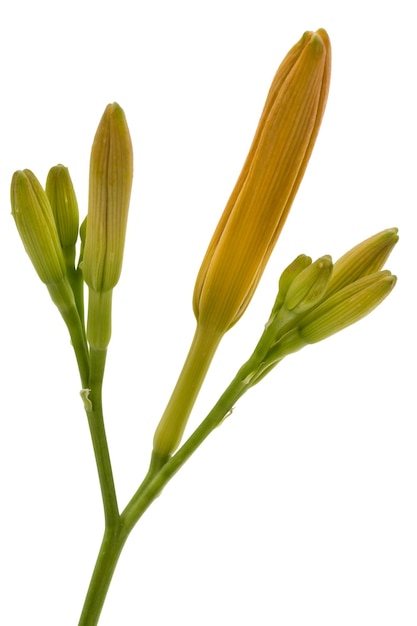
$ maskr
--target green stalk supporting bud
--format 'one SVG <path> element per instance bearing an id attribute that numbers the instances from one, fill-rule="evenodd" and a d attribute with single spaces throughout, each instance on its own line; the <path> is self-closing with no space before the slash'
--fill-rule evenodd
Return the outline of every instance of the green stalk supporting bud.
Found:
<path id="1" fill-rule="evenodd" d="M 89 301 L 87 335 L 91 348 L 102 350 L 108 345 L 111 333 L 111 293 L 120 276 L 122 265 L 129 205 L 133 174 L 133 151 L 129 132 L 124 112 L 117 103 L 108 105 L 102 117 L 93 142 L 90 164 L 89 199 L 85 244 L 83 248 L 82 268 L 84 279 L 89 287 Z"/>

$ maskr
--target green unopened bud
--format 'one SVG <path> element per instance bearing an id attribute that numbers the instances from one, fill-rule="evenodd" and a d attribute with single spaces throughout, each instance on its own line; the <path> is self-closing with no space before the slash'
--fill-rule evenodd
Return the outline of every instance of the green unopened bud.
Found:
<path id="1" fill-rule="evenodd" d="M 395 285 L 396 279 L 389 271 L 381 271 L 362 278 L 336 293 L 300 318 L 296 326 L 291 328 L 270 348 L 263 361 L 261 371 L 268 371 L 286 356 L 298 351 L 307 345 L 319 342 L 353 324 L 367 315 L 381 303 L 389 294 Z M 260 374 L 256 371 L 253 384 L 262 378 L 265 373 Z"/>
<path id="2" fill-rule="evenodd" d="M 104 292 L 110 290 L 117 284 L 121 271 L 133 173 L 133 154 L 130 136 L 124 113 L 120 106 L 115 103 L 107 106 L 96 133 L 92 148 L 90 166 L 88 220 L 82 268 L 85 281 L 89 287 L 97 292 Z"/>
<path id="3" fill-rule="evenodd" d="M 12 212 L 20 237 L 36 271 L 42 281 L 46 284 L 57 284 L 64 278 L 66 270 L 64 258 L 51 206 L 45 191 L 33 173 L 29 170 L 17 171 L 13 176 L 11 186 L 11 200 Z"/>
<path id="4" fill-rule="evenodd" d="M 347 285 L 366 275 L 372 274 L 382 269 L 393 248 L 399 239 L 397 228 L 391 228 L 380 232 L 362 242 L 350 250 L 335 262 L 331 279 L 328 288 L 327 294 L 330 295 L 338 291 Z"/>
<path id="5" fill-rule="evenodd" d="M 78 205 L 75 193 L 68 169 L 62 165 L 57 165 L 49 171 L 46 183 L 45 190 L 51 206 L 61 244 L 67 264 L 73 268 L 75 257 L 75 246 L 78 238 L 79 216 Z"/>
<path id="6" fill-rule="evenodd" d="M 285 304 L 287 308 L 295 313 L 301 313 L 310 309 L 322 300 L 326 292 L 330 278 L 332 273 L 333 265 L 331 257 L 327 255 L 320 258 L 310 265 L 297 275 L 290 285 L 285 300 Z"/>
<path id="7" fill-rule="evenodd" d="M 40 278 L 46 285 L 53 301 L 58 308 L 70 332 L 71 340 L 76 356 L 83 386 L 88 383 L 88 356 L 83 325 L 76 304 L 74 293 L 68 278 L 63 252 L 51 205 L 45 192 L 33 173 L 28 170 L 16 171 L 13 177 L 11 187 L 11 197 L 12 213 L 25 248 Z"/>
<path id="8" fill-rule="evenodd" d="M 396 277 L 386 270 L 363 277 L 327 298 L 313 310 L 301 319 L 299 326 L 299 330 L 302 337 L 307 343 L 315 343 L 324 339 L 354 323 L 366 316 L 373 310 L 385 299 L 395 286 Z"/>
<path id="9" fill-rule="evenodd" d="M 279 280 L 279 291 L 271 313 L 271 320 L 282 306 L 286 297 L 290 286 L 296 277 L 312 263 L 311 257 L 301 254 L 288 266 L 286 268 L 282 273 Z"/>

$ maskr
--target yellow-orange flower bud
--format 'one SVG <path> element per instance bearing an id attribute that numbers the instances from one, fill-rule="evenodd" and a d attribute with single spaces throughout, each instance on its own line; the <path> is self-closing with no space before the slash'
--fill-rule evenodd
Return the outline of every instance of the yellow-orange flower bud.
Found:
<path id="1" fill-rule="evenodd" d="M 287 55 L 274 78 L 254 139 L 243 169 L 210 243 L 198 275 L 193 296 L 193 307 L 198 323 L 224 333 L 240 318 L 248 305 L 283 226 L 309 160 L 323 115 L 327 98 L 330 78 L 331 55 L 329 38 L 324 30 L 306 33 Z"/>
<path id="2" fill-rule="evenodd" d="M 337 260 L 334 266 L 332 276 L 330 280 L 326 296 L 327 297 L 362 277 L 377 272 L 382 268 L 399 238 L 397 228 L 391 228 L 380 232 L 370 237 L 354 247 Z"/>
<path id="3" fill-rule="evenodd" d="M 82 269 L 85 281 L 90 288 L 97 292 L 103 292 L 111 289 L 117 284 L 121 271 L 130 198 L 133 174 L 133 153 L 130 135 L 123 109 L 116 103 L 108 105 L 102 117 L 94 139 L 91 155 L 90 168 L 88 217 Z"/>

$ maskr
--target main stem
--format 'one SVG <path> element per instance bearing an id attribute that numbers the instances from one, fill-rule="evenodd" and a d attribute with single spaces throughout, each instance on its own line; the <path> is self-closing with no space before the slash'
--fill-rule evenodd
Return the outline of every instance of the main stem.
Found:
<path id="1" fill-rule="evenodd" d="M 239 371 L 234 379 L 219 399 L 214 407 L 200 425 L 176 453 L 162 464 L 159 455 L 153 454 L 148 472 L 142 483 L 120 516 L 115 516 L 113 526 L 107 526 L 90 584 L 80 620 L 78 626 L 97 626 L 102 608 L 119 558 L 128 536 L 140 518 L 158 496 L 170 480 L 185 463 L 214 429 L 218 426 L 231 411 L 238 400 L 247 390 L 250 386 L 245 378 L 253 368 L 253 356 Z"/>
<path id="2" fill-rule="evenodd" d="M 78 626 L 96 626 L 103 606 L 115 567 L 127 536 L 122 530 L 107 439 L 104 424 L 102 404 L 102 389 L 106 357 L 106 350 L 92 348 L 90 354 L 89 395 L 84 396 L 84 400 L 95 456 L 102 497 L 105 521 L 105 528 L 104 535 Z"/>
<path id="3" fill-rule="evenodd" d="M 119 526 L 105 532 L 95 566 L 79 622 L 79 626 L 97 626 L 107 593 L 120 555 L 128 535 L 124 533 L 121 524 Z"/>

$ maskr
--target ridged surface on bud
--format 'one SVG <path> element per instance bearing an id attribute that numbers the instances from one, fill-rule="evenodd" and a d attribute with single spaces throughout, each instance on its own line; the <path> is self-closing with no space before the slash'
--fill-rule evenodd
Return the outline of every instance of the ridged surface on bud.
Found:
<path id="1" fill-rule="evenodd" d="M 282 306 L 284 302 L 290 287 L 295 278 L 312 263 L 311 257 L 301 254 L 289 265 L 285 269 L 282 273 L 279 280 L 279 287 L 278 294 L 271 313 L 272 318 Z"/>
<path id="2" fill-rule="evenodd" d="M 66 270 L 64 258 L 58 233 L 51 206 L 45 191 L 33 173 L 29 170 L 17 171 L 13 176 L 11 186 L 11 200 L 12 212 L 20 237 L 36 271 L 42 281 L 46 284 L 57 284 L 64 278 Z"/>
<path id="3" fill-rule="evenodd" d="M 253 294 L 283 226 L 309 160 L 323 116 L 329 87 L 331 56 L 329 38 L 324 30 L 306 33 L 287 55 L 274 78 L 254 140 L 240 176 L 210 243 L 198 275 L 194 291 L 193 306 L 197 320 L 200 324 L 225 332 L 238 320 L 245 310 Z"/>
<path id="4" fill-rule="evenodd" d="M 318 304 L 325 295 L 332 272 L 333 268 L 332 260 L 330 256 L 323 256 L 311 264 L 295 277 L 288 290 L 285 302 L 286 307 L 290 310 L 296 313 L 300 313 L 309 309 Z"/>
<path id="5" fill-rule="evenodd" d="M 379 271 L 384 265 L 399 238 L 397 228 L 391 228 L 380 232 L 370 237 L 354 247 L 337 260 L 334 265 L 333 272 L 328 288 L 327 295 L 332 294 L 362 277 Z"/>
<path id="6" fill-rule="evenodd" d="M 302 318 L 299 324 L 299 331 L 304 340 L 308 343 L 315 343 L 324 339 L 354 323 L 366 316 L 380 304 L 389 294 L 395 286 L 396 277 L 386 270 L 365 276 L 340 290 L 327 298 L 312 311 Z"/>
<path id="7" fill-rule="evenodd" d="M 47 177 L 45 189 L 47 195 L 51 206 L 61 244 L 64 251 L 64 255 L 70 254 L 75 256 L 75 246 L 78 237 L 79 217 L 78 204 L 71 178 L 68 169 L 62 165 L 57 165 L 50 169 Z"/>
<path id="8" fill-rule="evenodd" d="M 89 287 L 97 292 L 103 292 L 112 289 L 117 283 L 121 273 L 133 173 L 133 153 L 130 135 L 123 109 L 116 103 L 108 105 L 103 115 L 94 139 L 90 163 L 89 196 L 87 226 L 82 268 L 85 281 Z"/>
<path id="9" fill-rule="evenodd" d="M 368 239 L 351 249 L 333 265 L 329 256 L 322 257 L 299 272 L 298 268 L 310 258 L 301 255 L 284 271 L 279 283 L 279 289 L 284 288 L 283 295 L 278 294 L 268 322 L 253 354 L 244 370 L 243 375 L 250 385 L 256 384 L 287 355 L 298 351 L 307 345 L 321 341 L 353 324 L 369 314 L 389 295 L 396 283 L 396 278 L 389 271 L 380 269 L 388 257 L 393 247 L 398 240 L 397 229 L 389 229 Z M 334 281 L 334 269 L 338 265 L 339 271 Z M 352 278 L 352 283 L 345 283 Z M 334 286 L 336 291 L 328 288 Z M 375 271 L 368 273 L 373 267 Z"/>

